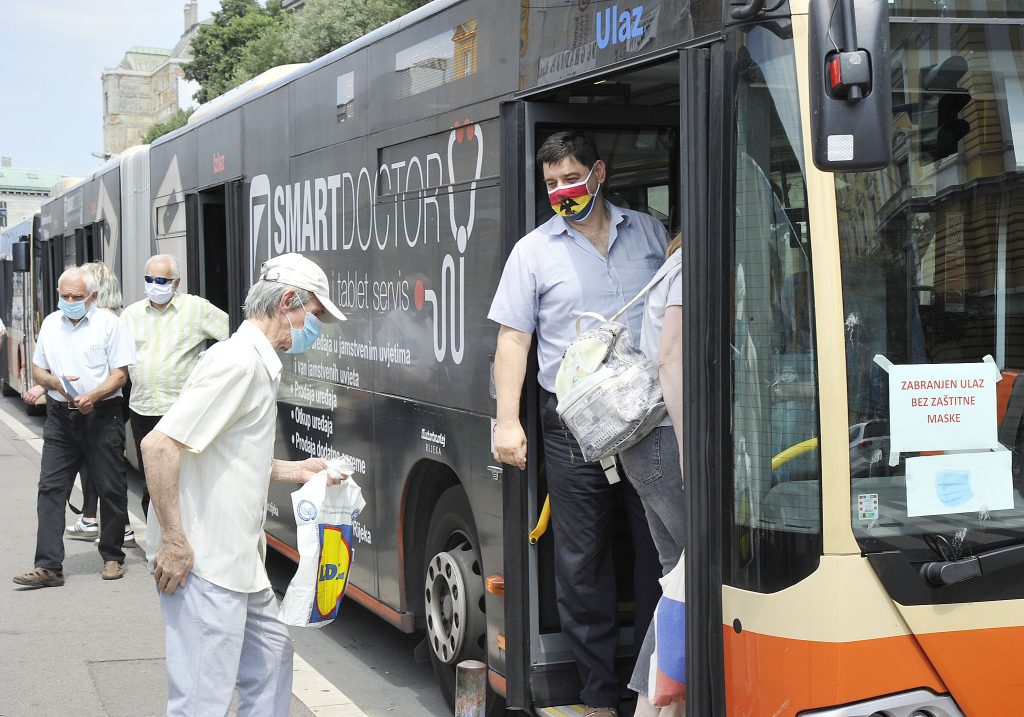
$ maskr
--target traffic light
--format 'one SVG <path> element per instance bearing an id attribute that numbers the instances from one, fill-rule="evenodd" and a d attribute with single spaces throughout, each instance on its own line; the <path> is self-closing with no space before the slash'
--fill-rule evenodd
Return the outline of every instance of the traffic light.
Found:
<path id="1" fill-rule="evenodd" d="M 928 155 L 935 161 L 957 152 L 959 142 L 971 129 L 970 124 L 958 115 L 972 99 L 969 91 L 959 86 L 959 82 L 969 69 L 966 60 L 958 55 L 953 55 L 942 62 L 922 69 L 920 87 L 921 97 L 916 106 L 916 123 L 919 127 L 919 152 Z"/>

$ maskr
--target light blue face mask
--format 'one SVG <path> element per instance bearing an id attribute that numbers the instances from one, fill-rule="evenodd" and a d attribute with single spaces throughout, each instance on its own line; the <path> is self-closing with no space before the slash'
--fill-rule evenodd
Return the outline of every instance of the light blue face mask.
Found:
<path id="1" fill-rule="evenodd" d="M 86 313 L 86 301 L 70 302 L 66 301 L 61 297 L 58 302 L 58 307 L 68 319 L 73 321 L 82 319 Z"/>
<path id="2" fill-rule="evenodd" d="M 302 328 L 296 328 L 292 326 L 289 318 L 289 323 L 291 335 L 291 345 L 284 353 L 297 354 L 302 353 L 312 346 L 316 341 L 320 334 L 322 325 L 319 319 L 313 314 L 306 312 Z"/>
<path id="3" fill-rule="evenodd" d="M 974 496 L 970 486 L 970 472 L 961 470 L 944 470 L 937 473 L 935 479 L 935 488 L 937 497 L 946 506 L 954 507 L 963 504 Z"/>

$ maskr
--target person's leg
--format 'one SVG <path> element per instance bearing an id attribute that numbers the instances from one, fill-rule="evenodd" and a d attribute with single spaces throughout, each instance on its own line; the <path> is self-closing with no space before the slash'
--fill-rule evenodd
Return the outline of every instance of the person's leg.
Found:
<path id="1" fill-rule="evenodd" d="M 293 646 L 287 627 L 277 619 L 278 603 L 272 588 L 248 595 L 248 610 L 237 680 L 239 717 L 287 717 L 290 711 L 293 673 Z"/>
<path id="2" fill-rule="evenodd" d="M 130 421 L 135 448 L 139 464 L 139 471 L 143 478 L 142 515 L 143 519 L 148 519 L 148 509 L 150 501 L 150 497 L 145 478 L 145 468 L 141 450 L 141 440 L 153 430 L 162 417 L 139 414 L 134 411 L 130 411 Z"/>
<path id="3" fill-rule="evenodd" d="M 618 639 L 616 585 L 611 550 L 611 530 L 618 490 L 609 484 L 599 465 L 583 463 L 578 444 L 561 424 L 555 411 L 556 398 L 542 393 L 542 420 L 553 533 L 557 605 L 562 629 L 575 659 L 583 682 L 581 698 L 587 705 L 595 707 L 617 707 L 621 694 L 621 683 L 614 668 Z"/>
<path id="4" fill-rule="evenodd" d="M 165 625 L 166 664 L 168 683 L 167 717 L 219 716 L 227 715 L 234 694 L 245 631 L 248 594 L 223 589 L 190 573 L 185 585 L 177 589 L 173 595 L 160 592 L 161 609 Z"/>
<path id="5" fill-rule="evenodd" d="M 83 460 L 81 449 L 74 435 L 75 429 L 73 422 L 81 417 L 71 416 L 67 410 L 54 407 L 48 415 L 43 430 L 44 441 L 37 499 L 37 539 L 34 566 L 61 572 L 65 553 L 63 539 L 65 511 L 66 502 L 72 490 L 75 477 Z"/>
<path id="6" fill-rule="evenodd" d="M 124 432 L 119 405 L 108 405 L 96 409 L 82 418 L 86 419 L 85 428 L 89 441 L 86 456 L 90 474 L 100 498 L 100 510 L 102 518 L 100 527 L 99 552 L 104 561 L 124 562 L 125 556 L 123 549 L 124 529 L 127 519 L 127 495 L 126 472 L 124 461 Z"/>
<path id="7" fill-rule="evenodd" d="M 90 480 L 87 466 L 84 463 L 79 472 L 79 477 L 81 482 L 83 495 L 82 514 L 82 518 L 87 522 L 96 523 L 98 514 L 98 494 L 92 481 Z"/>
<path id="8" fill-rule="evenodd" d="M 641 441 L 623 453 L 620 459 L 630 483 L 635 489 L 641 501 L 662 568 L 662 574 L 666 574 L 676 565 L 682 552 L 685 541 L 684 493 L 675 436 L 671 427 L 657 427 Z"/>
<path id="9" fill-rule="evenodd" d="M 629 523 L 633 550 L 634 630 L 635 640 L 646 634 L 661 594 L 661 588 L 658 579 L 661 575 L 661 566 L 657 549 L 653 541 L 644 508 L 635 490 L 628 480 L 622 480 L 621 485 L 622 503 Z"/>

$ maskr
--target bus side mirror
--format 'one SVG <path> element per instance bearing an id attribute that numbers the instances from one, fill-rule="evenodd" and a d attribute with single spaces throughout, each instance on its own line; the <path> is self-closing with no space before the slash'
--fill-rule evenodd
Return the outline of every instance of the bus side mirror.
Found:
<path id="1" fill-rule="evenodd" d="M 824 171 L 871 171 L 889 166 L 892 154 L 892 104 L 889 59 L 889 28 L 887 0 L 809 0 L 809 88 L 811 111 L 812 156 L 815 166 Z"/>
<path id="2" fill-rule="evenodd" d="M 30 272 L 30 266 L 29 241 L 22 239 L 12 244 L 12 268 L 14 272 Z"/>

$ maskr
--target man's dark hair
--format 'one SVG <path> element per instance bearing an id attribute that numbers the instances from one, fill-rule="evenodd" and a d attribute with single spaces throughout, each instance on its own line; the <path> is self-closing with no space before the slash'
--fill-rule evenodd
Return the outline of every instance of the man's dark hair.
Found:
<path id="1" fill-rule="evenodd" d="M 581 131 L 573 129 L 557 132 L 549 136 L 539 148 L 536 156 L 538 164 L 542 166 L 546 164 L 557 164 L 567 158 L 572 158 L 589 169 L 600 159 L 597 149 L 592 139 Z"/>

